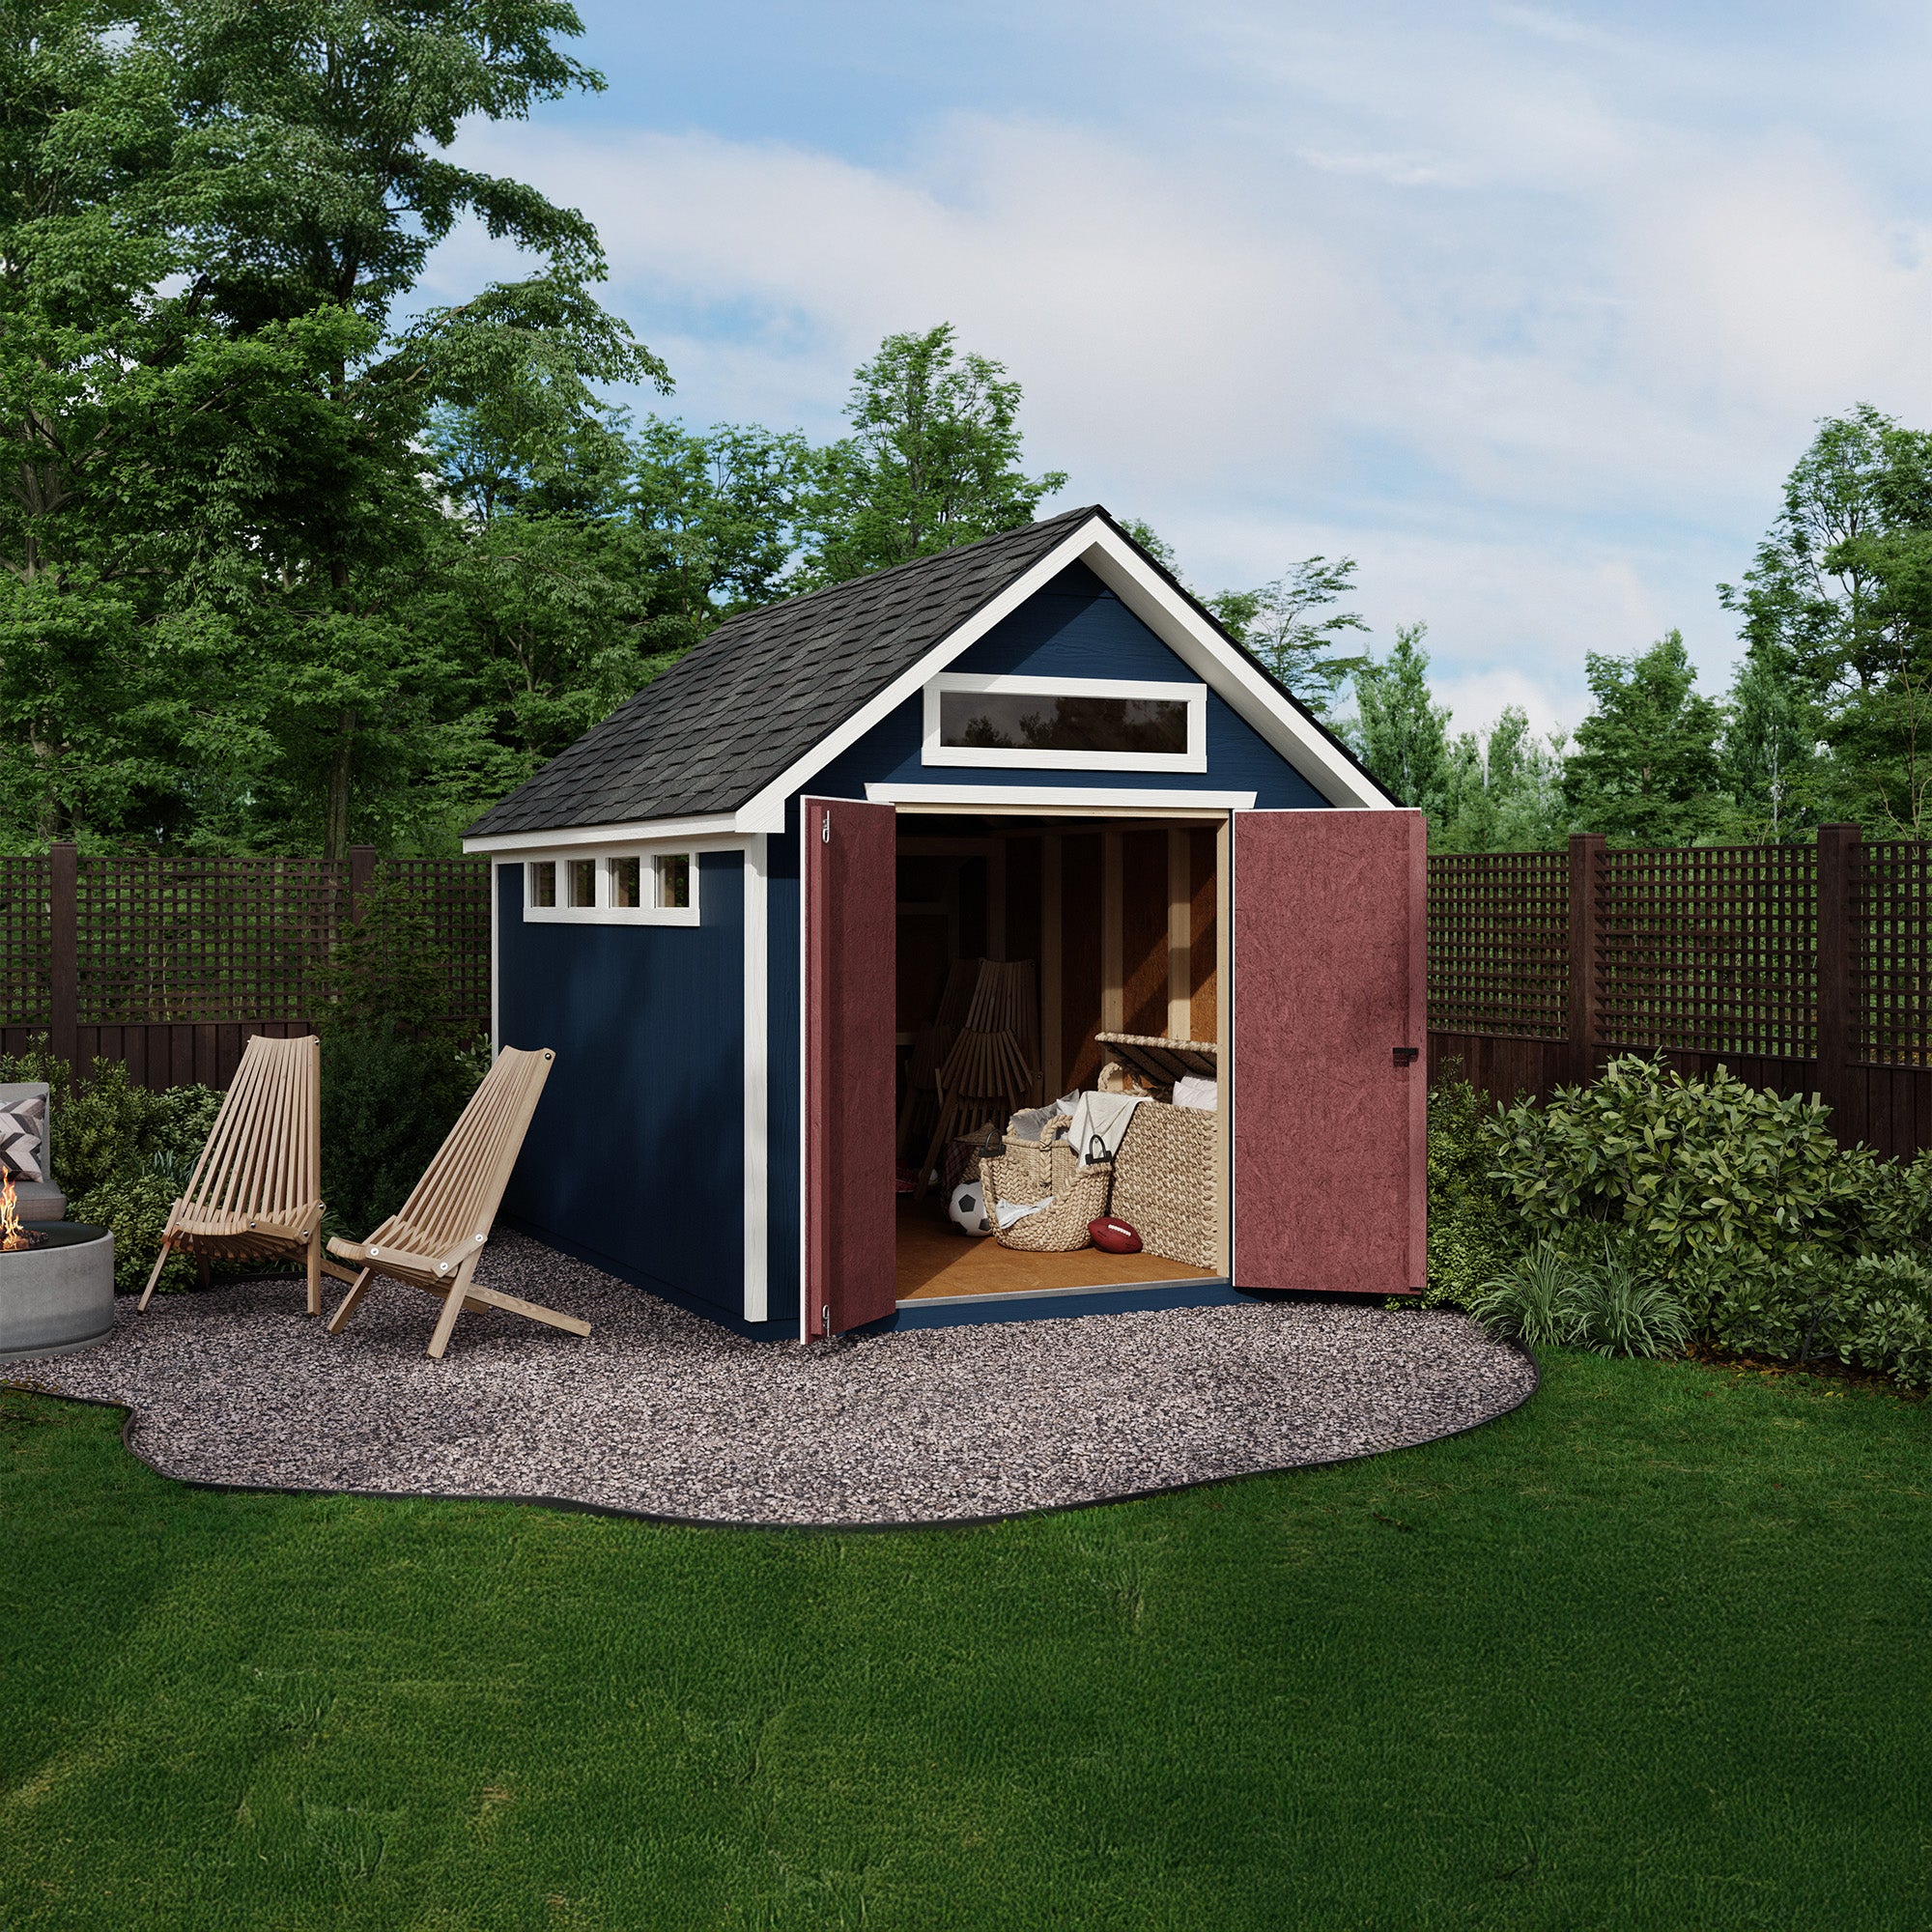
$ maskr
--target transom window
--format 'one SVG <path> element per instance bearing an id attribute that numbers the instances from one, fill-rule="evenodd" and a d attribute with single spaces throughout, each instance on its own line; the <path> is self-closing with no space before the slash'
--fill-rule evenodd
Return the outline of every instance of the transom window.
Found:
<path id="1" fill-rule="evenodd" d="M 923 764 L 931 765 L 1174 771 L 1206 771 L 1206 685 L 942 673 L 925 687 Z"/>
<path id="2" fill-rule="evenodd" d="M 699 874 L 694 853 L 687 850 L 526 860 L 524 864 L 525 887 L 524 918 L 535 922 L 694 925 L 698 923 L 697 884 Z"/>

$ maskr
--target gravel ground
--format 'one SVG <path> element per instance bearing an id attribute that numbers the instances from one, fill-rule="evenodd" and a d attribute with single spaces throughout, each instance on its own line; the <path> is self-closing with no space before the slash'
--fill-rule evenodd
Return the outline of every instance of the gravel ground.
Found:
<path id="1" fill-rule="evenodd" d="M 481 1280 L 592 1321 L 587 1341 L 498 1312 L 463 1316 L 440 1364 L 424 1356 L 437 1307 L 420 1293 L 379 1281 L 340 1338 L 299 1314 L 300 1286 L 283 1277 L 157 1297 L 145 1318 L 118 1299 L 113 1341 L 74 1355 L 0 1367 L 7 1379 L 131 1407 L 130 1446 L 162 1474 L 242 1487 L 558 1499 L 662 1517 L 738 1524 L 881 1525 L 982 1519 L 1370 1454 L 1449 1435 L 1508 1411 L 1535 1386 L 1533 1366 L 1455 1313 L 1273 1303 L 905 1331 L 812 1350 L 743 1339 L 527 1239 L 504 1233 L 490 1245 Z"/>

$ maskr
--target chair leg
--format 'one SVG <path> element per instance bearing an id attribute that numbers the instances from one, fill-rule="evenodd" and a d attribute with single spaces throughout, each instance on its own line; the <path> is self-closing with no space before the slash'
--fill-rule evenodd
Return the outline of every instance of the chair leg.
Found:
<path id="1" fill-rule="evenodd" d="M 426 1352 L 431 1359 L 440 1359 L 445 1351 L 458 1317 L 462 1311 L 475 1266 L 473 1258 L 464 1262 L 459 1267 Z"/>
<path id="2" fill-rule="evenodd" d="M 171 1251 L 172 1242 L 164 1238 L 149 1280 L 137 1305 L 137 1313 L 145 1312 Z"/>
<path id="3" fill-rule="evenodd" d="M 306 1291 L 306 1314 L 311 1317 L 317 1317 L 322 1313 L 321 1294 L 321 1233 L 319 1225 L 312 1233 L 305 1246 Z"/>
<path id="4" fill-rule="evenodd" d="M 365 1293 L 373 1278 L 373 1270 L 365 1267 L 355 1279 L 353 1286 L 327 1325 L 327 1333 L 338 1334 Z"/>

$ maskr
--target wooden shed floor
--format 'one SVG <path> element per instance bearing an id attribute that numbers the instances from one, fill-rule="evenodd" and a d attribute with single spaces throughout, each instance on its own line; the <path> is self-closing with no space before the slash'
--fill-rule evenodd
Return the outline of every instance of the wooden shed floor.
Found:
<path id="1" fill-rule="evenodd" d="M 1065 1254 L 1033 1254 L 1003 1248 L 993 1237 L 965 1237 L 952 1227 L 939 1202 L 900 1198 L 897 1205 L 896 1276 L 898 1300 L 993 1293 L 1009 1294 L 1057 1289 L 1122 1286 L 1135 1283 L 1219 1279 L 1213 1272 L 1146 1253 L 1124 1256 L 1108 1254 L 1091 1247 Z"/>

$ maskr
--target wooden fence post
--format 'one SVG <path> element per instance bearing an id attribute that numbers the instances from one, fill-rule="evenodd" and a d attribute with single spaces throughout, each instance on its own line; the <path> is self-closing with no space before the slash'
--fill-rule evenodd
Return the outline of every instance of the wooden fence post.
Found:
<path id="1" fill-rule="evenodd" d="M 1856 824 L 1827 824 L 1818 829 L 1816 932 L 1816 1094 L 1832 1110 L 1832 1125 L 1842 1145 L 1861 1139 L 1864 1125 L 1852 1076 L 1856 917 L 1856 871 L 1862 835 Z"/>
<path id="2" fill-rule="evenodd" d="M 52 1053 L 77 1070 L 78 1026 L 78 959 L 77 846 L 71 841 L 61 841 L 51 845 L 49 882 L 49 967 L 50 971 L 49 1045 Z"/>
<path id="3" fill-rule="evenodd" d="M 1570 1078 L 1576 1084 L 1587 1084 L 1593 1077 L 1598 1026 L 1598 908 L 1599 860 L 1605 841 L 1601 834 L 1574 834 L 1569 840 L 1568 984 Z"/>
<path id="4" fill-rule="evenodd" d="M 362 915 L 362 903 L 372 882 L 377 861 L 377 849 L 369 845 L 356 845 L 349 848 L 348 912 L 351 923 L 359 924 Z"/>

